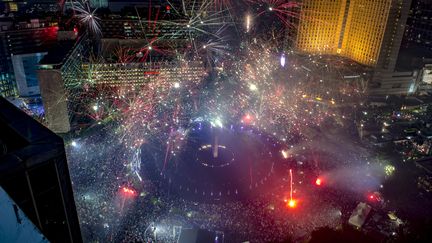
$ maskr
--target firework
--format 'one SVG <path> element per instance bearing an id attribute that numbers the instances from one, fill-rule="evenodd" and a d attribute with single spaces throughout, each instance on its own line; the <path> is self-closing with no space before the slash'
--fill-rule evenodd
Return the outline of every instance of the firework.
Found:
<path id="1" fill-rule="evenodd" d="M 251 28 L 251 24 L 252 18 L 250 14 L 247 14 L 245 18 L 245 24 L 246 32 L 249 32 Z"/>
<path id="2" fill-rule="evenodd" d="M 86 30 L 95 36 L 99 36 L 102 34 L 99 23 L 100 19 L 96 16 L 96 9 L 91 10 L 90 5 L 88 1 L 85 1 L 81 2 L 73 2 L 73 7 L 71 8 L 75 11 L 74 17 L 77 18 L 80 25 L 85 26 Z"/>
<path id="3" fill-rule="evenodd" d="M 246 31 L 236 31 L 227 20 L 228 11 L 214 7 L 215 1 L 183 1 L 181 5 L 168 5 L 170 18 L 163 18 L 163 10 L 153 6 L 148 17 L 142 18 L 137 10 L 139 26 L 146 35 L 134 37 L 142 39 L 141 45 L 118 47 L 110 58 L 90 58 L 81 66 L 72 67 L 79 73 L 74 81 L 65 83 L 69 96 L 68 100 L 75 108 L 74 117 L 80 117 L 88 127 L 92 127 L 104 136 L 97 134 L 85 135 L 85 129 L 81 138 L 74 139 L 68 147 L 75 153 L 71 160 L 71 168 L 85 170 L 90 167 L 88 161 L 92 161 L 96 176 L 89 178 L 91 182 L 107 181 L 111 186 L 102 186 L 108 195 L 118 193 L 123 201 L 121 212 L 127 210 L 127 202 L 147 193 L 144 188 L 152 184 L 142 168 L 146 154 L 140 150 L 151 146 L 158 154 L 158 166 L 163 177 L 181 160 L 182 154 L 187 148 L 192 125 L 200 122 L 212 124 L 213 128 L 232 129 L 238 125 L 250 128 L 270 137 L 280 145 L 277 156 L 280 161 L 288 163 L 298 150 L 291 145 L 301 142 L 307 143 L 314 137 L 313 130 L 318 130 L 327 119 L 342 119 L 335 107 L 343 103 L 342 99 L 355 93 L 355 89 L 345 84 L 342 90 L 336 83 L 343 76 L 331 76 L 327 73 L 336 73 L 344 67 L 338 60 L 328 61 L 324 57 L 298 55 L 285 48 L 284 38 L 285 32 L 273 26 L 264 31 L 256 26 L 267 16 L 278 16 L 288 19 L 295 5 L 283 5 L 281 1 L 253 1 L 257 3 L 265 3 L 265 12 L 242 14 L 236 24 Z M 293 171 L 289 170 L 289 198 L 285 185 L 279 198 L 286 196 L 285 207 L 296 208 L 301 202 L 294 190 Z M 251 190 L 260 182 L 249 164 L 245 169 L 247 176 L 245 182 Z M 238 43 L 231 45 L 238 36 L 228 38 L 235 33 L 240 35 Z M 102 195 L 102 200 L 109 204 L 109 196 Z M 179 37 L 180 41 L 175 44 L 170 37 Z M 213 150 L 213 156 L 220 156 L 220 151 Z M 84 190 L 81 182 L 76 184 L 79 189 Z M 303 193 L 300 183 L 296 189 Z M 235 190 L 230 194 L 241 194 Z M 221 140 L 214 139 L 217 145 Z"/>
<path id="4" fill-rule="evenodd" d="M 300 7 L 300 3 L 297 1 L 275 0 L 248 0 L 250 3 L 261 6 L 261 5 L 265 7 L 256 14 L 256 19 L 257 18 L 267 13 L 278 18 L 286 27 L 295 28 L 296 26 L 292 23 L 290 19 L 299 17 L 298 8 Z"/>

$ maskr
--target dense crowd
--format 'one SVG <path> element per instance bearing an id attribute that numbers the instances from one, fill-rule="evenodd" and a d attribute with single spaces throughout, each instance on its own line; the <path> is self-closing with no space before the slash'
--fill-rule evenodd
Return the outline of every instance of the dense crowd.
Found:
<path id="1" fill-rule="evenodd" d="M 187 200 L 176 194 L 168 194 L 158 188 L 157 182 L 143 178 L 141 182 L 132 174 L 127 166 L 128 154 L 124 153 L 120 143 L 116 143 L 112 135 L 102 129 L 96 133 L 88 134 L 67 147 L 72 179 L 75 191 L 75 198 L 84 239 L 88 241 L 145 242 L 145 241 L 176 242 L 180 234 L 181 228 L 199 228 L 217 232 L 222 232 L 226 242 L 237 242 L 249 240 L 253 242 L 279 242 L 290 239 L 299 240 L 306 239 L 313 230 L 325 226 L 336 228 L 347 218 L 355 206 L 356 196 L 348 193 L 341 195 L 339 191 L 320 191 L 325 189 L 317 188 L 307 183 L 304 173 L 312 173 L 316 165 L 312 162 L 297 170 L 294 179 L 294 197 L 298 202 L 297 208 L 289 208 L 284 200 L 289 194 L 289 184 L 286 179 L 281 177 L 277 186 L 258 196 L 240 200 L 223 199 L 212 202 Z M 331 160 L 330 155 L 304 152 L 303 161 L 313 161 L 312 157 L 318 155 L 323 160 Z M 132 196 L 122 192 L 122 187 L 129 187 L 136 191 Z M 340 163 L 338 160 L 331 163 Z"/>

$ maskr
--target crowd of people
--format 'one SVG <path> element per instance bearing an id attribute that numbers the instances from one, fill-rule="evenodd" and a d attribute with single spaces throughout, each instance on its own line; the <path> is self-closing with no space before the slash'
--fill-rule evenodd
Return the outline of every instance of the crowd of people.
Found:
<path id="1" fill-rule="evenodd" d="M 131 161 L 136 161 L 136 150 L 124 146 L 115 129 L 109 125 L 101 125 L 79 135 L 79 138 L 71 138 L 66 147 L 80 223 L 85 241 L 144 242 L 177 242 L 183 228 L 199 228 L 222 234 L 226 242 L 280 242 L 290 240 L 306 240 L 315 229 L 326 226 L 336 228 L 346 221 L 358 202 L 358 195 L 351 191 L 345 193 L 343 187 L 332 190 L 316 187 L 310 180 L 323 171 L 335 169 L 342 166 L 353 169 L 354 165 L 367 163 L 366 153 L 355 144 L 347 141 L 351 139 L 340 136 L 328 128 L 337 125 L 332 122 L 324 128 L 312 126 L 308 130 L 302 129 L 302 135 L 293 142 L 295 146 L 290 148 L 290 154 L 296 154 L 290 162 L 280 168 L 272 176 L 275 181 L 249 196 L 234 197 L 226 198 L 222 195 L 216 196 L 219 200 L 203 200 L 183 196 L 180 191 L 173 191 L 169 193 L 161 188 L 162 183 L 153 177 L 149 178 L 140 172 L 145 166 L 131 166 Z M 296 207 L 288 207 L 286 200 L 290 198 L 291 187 L 288 172 L 290 168 L 294 169 L 293 198 L 297 203 Z M 324 130 L 332 135 L 327 137 L 321 130 Z"/>
<path id="2" fill-rule="evenodd" d="M 281 242 L 287 240 L 299 240 L 307 238 L 313 230 L 326 226 L 336 228 L 347 218 L 355 207 L 356 198 L 347 194 L 341 195 L 336 191 L 321 192 L 322 188 L 317 188 L 309 183 L 301 174 L 312 173 L 316 166 L 311 156 L 305 153 L 303 169 L 295 172 L 293 197 L 297 203 L 296 208 L 290 208 L 285 201 L 289 198 L 290 186 L 287 176 L 280 178 L 276 187 L 268 188 L 267 192 L 249 197 L 243 197 L 238 200 L 230 198 L 213 201 L 199 201 L 189 200 L 176 193 L 166 193 L 157 186 L 157 182 L 144 178 L 141 182 L 135 178 L 135 182 L 131 183 L 127 162 L 127 153 L 122 153 L 121 144 L 109 139 L 111 134 L 98 131 L 72 143 L 67 147 L 71 173 L 80 222 L 85 240 L 91 241 L 142 242 L 176 242 L 180 234 L 182 228 L 200 228 L 215 232 L 222 232 L 226 242 L 239 242 L 249 240 L 253 242 Z M 134 192 L 128 195 L 122 191 L 123 186 L 130 188 Z M 320 156 L 321 160 L 325 158 L 324 154 Z M 101 157 L 105 160 L 101 164 Z"/>

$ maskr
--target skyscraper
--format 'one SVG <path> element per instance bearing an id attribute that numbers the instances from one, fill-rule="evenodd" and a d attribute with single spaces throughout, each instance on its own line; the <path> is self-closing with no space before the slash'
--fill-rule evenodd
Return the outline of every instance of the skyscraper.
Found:
<path id="1" fill-rule="evenodd" d="M 9 195 L 17 205 L 50 242 L 82 242 L 80 229 L 65 152 L 63 139 L 56 135 L 20 110 L 6 100 L 0 97 L 0 185 Z M 3 236 L 4 231 L 0 236 L 0 242 L 7 242 Z"/>
<path id="2" fill-rule="evenodd" d="M 413 47 L 417 47 L 426 48 L 432 51 L 432 1 L 428 0 L 413 0 L 410 13 L 407 21 L 404 41 L 403 42 L 403 46 L 407 48 Z"/>
<path id="3" fill-rule="evenodd" d="M 393 71 L 397 57 L 404 30 L 405 23 L 407 18 L 410 6 L 411 0 L 336 0 L 332 1 L 324 0 L 304 0 L 301 7 L 300 19 L 296 45 L 297 49 L 303 52 L 317 54 L 331 54 L 344 56 L 367 66 L 373 67 L 377 70 L 386 70 Z"/>

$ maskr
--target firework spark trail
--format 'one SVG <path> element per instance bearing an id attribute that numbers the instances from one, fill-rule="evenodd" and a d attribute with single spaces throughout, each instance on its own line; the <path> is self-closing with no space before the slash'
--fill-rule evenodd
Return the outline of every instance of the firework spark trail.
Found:
<path id="1" fill-rule="evenodd" d="M 169 156 L 171 144 L 171 137 L 168 138 L 168 139 L 165 155 L 163 165 L 163 167 L 161 171 L 161 175 L 162 175 L 164 171 L 165 171 Z"/>
<path id="2" fill-rule="evenodd" d="M 301 97 L 304 93 L 302 89 L 306 90 L 304 84 L 298 87 L 294 86 L 291 86 L 283 91 L 285 86 L 280 86 L 273 76 L 273 72 L 277 71 L 277 66 L 272 58 L 270 53 L 265 48 L 261 48 L 261 51 L 251 49 L 249 52 L 251 54 L 251 59 L 246 62 L 248 62 L 246 72 L 242 72 L 242 76 L 241 79 L 244 80 L 245 85 L 249 86 L 251 82 L 256 86 L 258 90 L 253 92 L 261 92 L 263 102 L 255 103 L 261 108 L 255 109 L 261 118 L 259 122 L 263 124 L 265 123 L 265 118 L 272 118 L 277 117 L 285 119 L 292 119 L 285 124 L 302 124 L 307 120 L 319 124 L 327 114 L 325 107 L 319 107 L 315 105 L 308 105 L 304 103 L 305 99 Z M 246 97 L 252 98 L 257 95 L 251 94 L 246 94 Z M 305 119 L 305 114 L 310 114 L 310 119 Z M 251 100 L 247 103 L 253 104 L 253 100 Z M 258 57 L 253 53 L 259 53 L 259 57 Z M 318 116 L 313 114 L 318 111 Z M 265 95 L 267 94 L 277 94 L 275 95 Z M 299 122 L 295 120 L 299 118 Z M 267 51 L 262 52 L 263 49 Z M 247 90 L 245 87 L 243 90 Z M 258 62 L 253 60 L 258 60 Z"/>
<path id="3" fill-rule="evenodd" d="M 251 162 L 249 166 L 250 181 L 250 188 L 252 188 L 253 182 L 253 178 L 252 167 Z"/>
<path id="4" fill-rule="evenodd" d="M 251 28 L 251 26 L 252 18 L 250 14 L 247 14 L 245 18 L 245 22 L 246 32 L 249 32 Z"/>
<path id="5" fill-rule="evenodd" d="M 203 1 L 196 10 L 194 7 L 190 11 L 185 8 L 187 4 L 183 1 L 184 8 L 178 9 L 168 1 L 171 7 L 174 11 L 176 20 L 159 20 L 160 7 L 157 8 L 155 17 L 152 20 L 152 6 L 149 11 L 146 30 L 142 24 L 142 19 L 137 9 L 136 10 L 141 29 L 141 33 L 146 33 L 150 32 L 153 37 L 148 39 L 147 34 L 142 37 L 147 40 L 147 45 L 133 52 L 137 54 L 140 62 L 145 62 L 153 51 L 163 55 L 172 54 L 180 51 L 174 47 L 170 51 L 169 49 L 163 50 L 158 47 L 161 41 L 186 35 L 190 42 L 194 48 L 195 53 L 198 53 L 202 49 L 202 45 L 197 45 L 196 37 L 200 35 L 212 38 L 208 40 L 209 44 L 213 42 L 224 42 L 223 38 L 220 34 L 224 30 L 224 26 L 233 24 L 225 20 L 224 13 L 227 10 L 210 11 L 211 2 Z M 165 27 L 173 29 L 175 31 L 170 36 L 164 35 L 160 35 L 160 29 Z M 211 51 L 226 52 L 221 45 L 214 46 L 210 45 Z M 126 58 L 127 63 L 133 61 L 137 56 L 134 54 Z M 212 31 L 216 27 L 220 28 L 218 30 Z M 211 59 L 212 54 L 208 56 Z M 195 5 L 195 1 L 193 1 L 193 5 Z"/>
<path id="6" fill-rule="evenodd" d="M 216 26 L 231 25 L 234 23 L 226 21 L 225 12 L 229 10 L 210 11 L 212 2 L 208 1 L 202 1 L 198 8 L 195 8 L 195 1 L 186 3 L 186 1 L 182 0 L 182 7 L 179 11 L 173 4 L 168 1 L 171 7 L 175 12 L 181 21 L 160 21 L 160 23 L 169 26 L 180 27 L 175 35 L 181 35 L 181 33 L 186 33 L 189 37 L 189 41 L 194 44 L 194 39 L 197 34 L 202 34 L 211 36 L 216 38 L 220 37 L 210 31 L 206 30 L 206 28 L 211 28 Z M 189 12 L 186 8 L 188 4 L 193 6 Z"/>
<path id="7" fill-rule="evenodd" d="M 77 18 L 80 24 L 85 26 L 88 31 L 92 34 L 97 37 L 101 36 L 102 32 L 99 24 L 100 18 L 96 16 L 96 10 L 98 9 L 91 10 L 90 6 L 88 1 L 78 2 L 73 1 L 75 2 L 72 2 L 72 8 L 75 13 L 74 17 Z"/>
<path id="8" fill-rule="evenodd" d="M 319 18 L 314 18 L 310 16 L 315 16 L 318 12 L 306 9 L 302 9 L 302 11 L 298 11 L 302 7 L 302 3 L 299 1 L 275 0 L 247 0 L 247 2 L 254 5 L 264 5 L 267 7 L 255 14 L 255 17 L 257 19 L 266 13 L 275 15 L 286 27 L 294 29 L 298 29 L 298 24 L 289 19 L 296 19 L 298 20 L 315 22 L 330 25 L 329 22 Z M 322 14 L 331 14 L 328 12 L 320 12 Z M 310 12 L 316 13 L 312 15 L 306 14 Z"/>
<path id="9" fill-rule="evenodd" d="M 232 0 L 212 0 L 215 8 L 218 9 L 228 9 L 232 8 Z"/>
<path id="10" fill-rule="evenodd" d="M 288 27 L 295 27 L 295 25 L 288 20 L 291 17 L 298 18 L 300 14 L 296 10 L 300 8 L 301 6 L 299 2 L 297 1 L 275 0 L 248 0 L 248 2 L 255 4 L 264 4 L 268 7 L 267 8 L 261 11 L 256 14 L 256 18 L 257 18 L 266 13 L 273 13 Z"/>
<path id="11" fill-rule="evenodd" d="M 98 134 L 88 138 L 87 143 L 93 145 L 82 149 L 73 161 L 87 169 L 94 165 L 96 171 L 106 173 L 103 178 L 111 185 L 119 185 L 120 181 L 135 182 L 140 185 L 148 179 L 140 174 L 140 157 L 138 153 L 143 143 L 160 148 L 161 152 L 157 167 L 160 173 L 166 173 L 174 165 L 182 162 L 177 155 L 187 146 L 189 124 L 198 120 L 204 122 L 220 117 L 227 124 L 239 124 L 246 115 L 254 118 L 248 124 L 263 133 L 284 141 L 297 132 L 301 138 L 300 144 L 309 144 L 310 140 L 305 133 L 310 129 L 319 128 L 323 121 L 329 117 L 340 118 L 339 113 L 332 108 L 333 103 L 355 93 L 355 86 L 332 86 L 327 81 L 327 73 L 334 72 L 340 75 L 334 79 L 342 80 L 344 65 L 341 61 L 329 61 L 319 56 L 298 56 L 285 49 L 280 49 L 281 40 L 278 31 L 259 33 L 259 28 L 253 28 L 264 14 L 257 16 L 251 13 L 250 19 L 255 21 L 249 23 L 247 39 L 242 41 L 243 47 L 238 51 L 234 48 L 228 48 L 227 33 L 220 31 L 224 29 L 223 19 L 218 14 L 227 13 L 223 11 L 205 14 L 209 7 L 201 7 L 196 0 L 196 8 L 189 10 L 183 9 L 173 10 L 176 20 L 162 20 L 163 10 L 153 9 L 147 20 L 139 19 L 143 33 L 150 34 L 142 46 L 117 48 L 116 68 L 104 69 L 111 64 L 102 60 L 89 60 L 88 70 L 78 66 L 72 67 L 79 72 L 83 72 L 81 81 L 66 83 L 70 103 L 80 107 L 75 115 L 90 118 L 94 124 L 103 123 L 99 128 L 109 135 L 104 138 Z M 186 70 L 192 62 L 219 59 L 212 73 L 211 80 L 207 80 L 205 70 L 199 80 L 190 79 Z M 186 45 L 197 47 L 185 50 L 173 45 L 164 45 L 163 40 L 171 37 L 159 32 L 165 26 L 178 28 L 175 34 L 179 35 L 187 33 Z M 169 57 L 175 65 L 143 68 L 149 61 L 149 54 L 154 51 L 164 56 L 175 54 Z M 268 14 L 277 18 L 298 17 L 288 9 L 276 8 Z M 293 173 L 290 169 L 290 196 L 288 206 L 295 209 L 297 201 L 294 197 Z M 138 78 L 130 78 L 131 68 L 136 62 L 141 62 L 139 68 L 144 70 Z M 250 188 L 254 185 L 253 163 L 249 160 L 249 171 L 243 171 L 250 176 Z M 105 194 L 103 199 L 108 202 L 111 188 L 103 184 Z M 96 219 L 99 214 L 106 215 L 105 209 L 97 209 Z M 171 77 L 167 69 L 171 69 L 177 76 Z M 272 25 L 280 26 L 283 21 L 275 21 Z M 87 157 L 92 158 L 93 165 L 80 161 L 88 162 Z M 282 52 L 285 57 L 285 67 L 281 61 Z M 102 75 L 106 72 L 110 72 L 109 79 Z M 243 18 L 236 24 L 243 25 Z M 266 1 L 277 5 L 278 1 Z M 142 51 L 142 55 L 137 56 L 138 51 Z M 102 157 L 97 151 L 105 153 Z M 287 199 L 287 190 L 283 194 Z M 116 229 L 110 224 L 114 233 Z M 110 87 L 109 82 L 116 84 Z M 128 210 L 127 204 L 123 210 Z"/>
<path id="12" fill-rule="evenodd" d="M 87 104 L 86 112 L 95 120 L 100 121 L 111 119 L 116 124 L 112 126 L 118 134 L 119 141 L 132 153 L 145 141 L 152 139 L 168 142 L 162 171 L 164 171 L 171 158 L 170 155 L 177 147 L 173 133 L 187 128 L 190 121 L 198 117 L 208 119 L 222 116 L 227 122 L 238 122 L 246 114 L 252 114 L 255 118 L 252 125 L 282 139 L 288 138 L 290 134 L 296 132 L 301 134 L 306 128 L 320 125 L 322 121 L 335 113 L 328 111 L 332 108 L 326 103 L 325 96 L 320 90 L 310 92 L 318 84 L 312 81 L 308 83 L 302 80 L 304 72 L 296 71 L 297 77 L 289 78 L 292 73 L 286 72 L 291 67 L 290 56 L 286 51 L 286 67 L 283 71 L 281 67 L 281 52 L 274 49 L 275 43 L 266 41 L 263 37 L 257 36 L 255 44 L 249 42 L 243 52 L 239 53 L 239 60 L 232 63 L 224 62 L 226 75 L 229 76 L 229 82 L 222 78 L 216 78 L 208 89 L 196 89 L 204 80 L 194 83 L 186 79 L 181 68 L 188 66 L 188 62 L 210 57 L 227 57 L 230 50 L 225 45 L 221 27 L 218 31 L 199 40 L 193 40 L 202 49 L 197 50 L 203 54 L 193 56 L 190 60 L 185 54 L 177 61 L 179 76 L 176 83 L 184 93 L 178 92 L 173 92 L 173 80 L 168 80 L 163 71 L 154 76 L 149 77 L 145 84 L 140 84 L 140 88 L 136 85 L 130 85 L 126 88 L 105 89 L 102 85 L 97 85 L 96 77 L 90 77 L 85 83 L 77 83 L 74 87 L 88 85 L 96 93 L 87 99 L 79 100 L 87 94 L 70 98 L 83 105 Z M 157 36 L 148 41 L 149 45 L 143 47 L 146 52 L 140 61 L 148 61 L 149 46 L 158 51 L 157 42 L 163 37 Z M 127 63 L 137 61 L 136 57 L 128 57 L 127 52 L 131 49 L 118 49 L 120 63 Z M 197 18 L 204 14 L 194 10 L 186 12 L 191 15 L 192 23 L 199 25 L 205 25 L 207 20 Z M 159 26 L 163 21 L 158 20 L 159 13 L 155 12 L 156 18 L 148 22 L 147 26 L 157 35 Z M 117 81 L 126 84 L 129 79 L 120 75 Z M 96 74 L 102 65 L 92 65 Z M 250 165 L 250 185 L 253 185 L 252 169 Z M 184 26 L 185 22 L 180 21 L 174 24 Z M 95 104 L 99 105 L 97 109 L 92 109 Z M 321 68 L 323 64 L 317 63 Z"/>
<path id="13" fill-rule="evenodd" d="M 292 169 L 289 170 L 290 178 L 290 201 L 294 200 L 293 199 L 292 195 L 293 193 L 293 180 Z"/>

